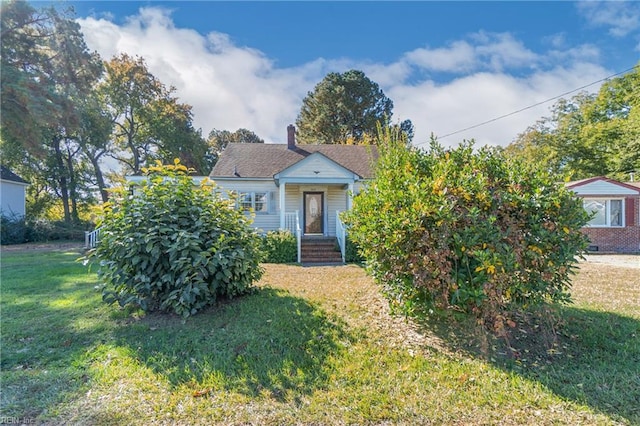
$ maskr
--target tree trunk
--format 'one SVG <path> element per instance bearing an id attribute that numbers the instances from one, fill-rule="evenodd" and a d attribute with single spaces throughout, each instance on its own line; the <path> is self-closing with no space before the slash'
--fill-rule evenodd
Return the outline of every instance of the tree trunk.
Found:
<path id="1" fill-rule="evenodd" d="M 65 166 L 60 144 L 62 138 L 56 135 L 53 139 L 53 146 L 55 154 L 55 161 L 57 172 L 57 183 L 59 187 L 61 199 L 62 200 L 64 215 L 64 220 L 67 224 L 71 222 L 71 214 L 69 204 L 69 192 L 68 183 L 66 175 Z"/>

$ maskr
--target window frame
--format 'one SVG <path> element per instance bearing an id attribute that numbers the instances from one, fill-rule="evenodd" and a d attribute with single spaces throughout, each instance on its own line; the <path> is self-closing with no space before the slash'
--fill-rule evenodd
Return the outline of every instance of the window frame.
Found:
<path id="1" fill-rule="evenodd" d="M 587 208 L 587 203 L 592 202 L 599 202 L 605 206 L 604 217 L 604 224 L 592 224 L 591 222 L 595 217 L 590 220 L 585 226 L 591 228 L 623 228 L 626 226 L 625 221 L 625 199 L 617 197 L 585 197 L 583 200 L 583 207 L 587 212 L 591 213 L 595 210 Z M 611 225 L 612 218 L 612 210 L 611 206 L 612 202 L 620 202 L 619 217 L 619 224 Z"/>
<path id="2" fill-rule="evenodd" d="M 264 215 L 272 213 L 272 203 L 270 193 L 272 191 L 238 191 L 237 196 L 237 208 L 246 213 L 254 212 L 256 214 Z M 255 209 L 257 204 L 262 204 L 263 208 L 259 210 Z M 259 196 L 263 197 L 262 201 L 258 201 Z M 249 202 L 243 197 L 248 197 Z"/>

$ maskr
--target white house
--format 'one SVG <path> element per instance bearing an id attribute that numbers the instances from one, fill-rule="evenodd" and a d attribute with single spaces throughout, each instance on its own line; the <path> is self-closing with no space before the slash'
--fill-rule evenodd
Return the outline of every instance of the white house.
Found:
<path id="1" fill-rule="evenodd" d="M 4 216 L 11 218 L 20 218 L 25 216 L 26 212 L 26 207 L 25 203 L 26 197 L 26 188 L 30 184 L 4 166 L 0 166 L 0 213 Z"/>
<path id="2" fill-rule="evenodd" d="M 337 238 L 344 255 L 344 231 L 338 214 L 351 208 L 352 197 L 359 192 L 363 184 L 373 177 L 374 164 L 379 154 L 375 146 L 351 145 L 295 145 L 295 127 L 291 125 L 287 128 L 288 133 L 287 144 L 228 144 L 209 176 L 221 189 L 235 192 L 238 197 L 239 208 L 255 213 L 254 226 L 263 232 L 287 228 L 309 244 L 311 240 L 328 239 L 328 245 Z M 302 261 L 311 257 L 312 249 L 307 250 L 307 257 L 303 246 Z"/>

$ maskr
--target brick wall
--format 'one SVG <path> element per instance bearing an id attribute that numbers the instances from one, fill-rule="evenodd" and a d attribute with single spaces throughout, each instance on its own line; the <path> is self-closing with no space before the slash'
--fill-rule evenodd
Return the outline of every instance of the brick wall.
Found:
<path id="1" fill-rule="evenodd" d="M 632 209 L 630 204 L 626 216 L 626 226 L 623 228 L 593 228 L 587 227 L 582 229 L 583 233 L 589 237 L 592 246 L 597 246 L 599 252 L 637 253 L 640 252 L 640 198 L 627 198 L 626 203 L 633 201 L 634 205 Z"/>

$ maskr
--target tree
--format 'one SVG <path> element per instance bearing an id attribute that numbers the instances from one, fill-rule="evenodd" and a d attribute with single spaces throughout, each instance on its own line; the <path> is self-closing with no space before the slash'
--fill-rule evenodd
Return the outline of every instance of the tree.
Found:
<path id="1" fill-rule="evenodd" d="M 55 106 L 47 83 L 49 79 L 44 68 L 50 57 L 46 53 L 46 43 L 53 36 L 51 26 L 51 9 L 37 11 L 25 1 L 17 0 L 2 3 L 0 13 L 1 59 L 1 122 L 3 157 L 6 162 L 6 155 L 17 154 L 24 147 L 36 150 L 41 140 L 41 131 L 46 125 L 55 121 Z"/>
<path id="2" fill-rule="evenodd" d="M 2 5 L 2 67 L 2 139 L 3 161 L 16 165 L 38 164 L 42 167 L 41 172 L 48 181 L 48 187 L 55 192 L 62 203 L 65 222 L 78 221 L 78 202 L 87 188 L 86 171 L 83 166 L 80 148 L 74 139 L 80 125 L 79 101 L 88 95 L 101 72 L 101 62 L 97 56 L 88 51 L 78 24 L 65 14 L 61 14 L 54 7 L 37 11 L 24 2 L 16 1 Z"/>
<path id="3" fill-rule="evenodd" d="M 148 136 L 156 142 L 158 158 L 167 164 L 177 157 L 184 166 L 195 170 L 197 174 L 208 175 L 213 167 L 213 162 L 209 153 L 209 146 L 203 138 L 200 130 L 196 130 L 193 126 L 193 114 L 191 105 L 179 103 L 176 97 L 162 98 L 151 105 L 151 118 L 147 126 L 153 133 Z"/>
<path id="4" fill-rule="evenodd" d="M 393 107 L 393 102 L 385 96 L 378 84 L 370 80 L 362 71 L 352 70 L 343 73 L 330 73 L 304 98 L 302 107 L 296 121 L 298 141 L 303 144 L 343 144 L 350 140 L 359 144 L 367 134 L 372 135 L 376 134 L 378 124 L 390 126 Z M 408 119 L 397 126 L 407 132 L 409 137 L 413 137 L 413 126 Z"/>
<path id="5" fill-rule="evenodd" d="M 547 168 L 575 179 L 579 179 L 599 175 L 607 175 L 614 178 L 625 179 L 629 177 L 629 173 L 640 169 L 640 100 L 640 66 L 636 66 L 634 71 L 604 83 L 597 94 L 580 93 L 570 99 L 561 99 L 554 104 L 551 116 L 544 118 L 521 134 L 505 151 L 509 156 L 517 156 L 530 161 L 543 161 Z"/>
<path id="6" fill-rule="evenodd" d="M 141 173 L 141 169 L 159 159 L 167 163 L 176 158 L 203 174 L 210 171 L 211 162 L 206 159 L 207 146 L 199 131 L 193 128 L 192 106 L 180 103 L 174 95 L 175 87 L 168 88 L 149 71 L 143 58 L 122 54 L 111 59 L 106 65 L 107 75 L 99 89 L 104 103 L 104 109 L 111 117 L 114 128 L 112 138 L 113 149 L 109 155 L 121 162 L 129 173 L 137 174 Z"/>
<path id="7" fill-rule="evenodd" d="M 586 246 L 586 239 L 580 230 L 589 220 L 581 202 L 572 192 L 557 184 L 557 177 L 536 165 L 506 158 L 498 150 L 485 147 L 476 151 L 471 143 L 463 143 L 458 148 L 446 150 L 433 140 L 429 150 L 423 151 L 408 145 L 405 140 L 387 132 L 382 141 L 375 179 L 354 198 L 353 209 L 345 215 L 351 237 L 360 248 L 371 272 L 383 289 L 393 308 L 412 316 L 428 316 L 430 309 L 464 312 L 475 317 L 502 336 L 519 311 L 548 302 L 563 302 L 569 299 L 570 274 L 577 257 Z"/>
<path id="8" fill-rule="evenodd" d="M 177 160 L 174 164 L 164 166 L 160 163 L 145 170 L 146 180 L 134 189 L 135 195 L 131 196 L 127 187 L 114 192 L 111 203 L 106 206 L 101 224 L 101 241 L 85 260 L 99 264 L 98 275 L 103 282 L 102 293 L 104 302 L 136 306 L 146 311 L 165 311 L 187 317 L 214 303 L 219 298 L 231 298 L 247 293 L 263 273 L 259 263 L 261 259 L 261 238 L 250 225 L 251 219 L 235 208 L 234 200 L 225 198 L 215 188 L 214 182 L 204 181 L 200 186 L 194 185 L 188 169 Z"/>
<path id="9" fill-rule="evenodd" d="M 216 163 L 220 155 L 229 143 L 264 143 L 264 140 L 252 131 L 244 128 L 240 128 L 234 132 L 231 132 L 227 130 L 223 130 L 213 129 L 209 134 L 208 141 L 207 141 L 214 164 Z"/>

